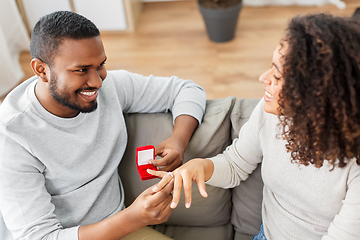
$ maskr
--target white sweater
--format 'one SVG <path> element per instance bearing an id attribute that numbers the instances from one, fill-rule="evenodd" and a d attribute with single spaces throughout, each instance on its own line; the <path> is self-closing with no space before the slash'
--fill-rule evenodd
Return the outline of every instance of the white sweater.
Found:
<path id="1" fill-rule="evenodd" d="M 46 239 L 78 240 L 78 226 L 97 222 L 124 209 L 124 196 L 117 170 L 127 144 L 127 133 L 123 113 L 140 112 L 162 112 L 171 111 L 174 119 L 181 114 L 191 115 L 201 122 L 205 110 L 206 98 L 204 91 L 190 80 L 185 81 L 177 78 L 146 77 L 120 70 L 121 71 L 109 71 L 99 91 L 97 110 L 90 113 L 81 113 L 73 118 L 60 118 L 46 111 L 38 101 L 34 93 L 34 87 L 37 81 L 36 77 L 29 79 L 10 93 L 0 107 L 0 240 L 23 239 L 35 240 Z"/>
<path id="2" fill-rule="evenodd" d="M 261 100 L 253 112 L 248 122 L 241 128 L 239 136 L 223 153 L 212 158 L 215 168 L 212 176 L 207 183 L 211 185 L 229 188 L 239 185 L 241 181 L 246 180 L 248 176 L 256 167 L 258 163 L 262 162 L 261 172 L 264 184 L 262 216 L 265 235 L 268 240 L 297 239 L 308 240 L 317 239 L 328 240 L 332 239 L 345 240 L 360 240 L 360 166 L 353 160 L 349 161 L 346 167 L 342 168 L 337 167 L 331 171 L 331 167 L 325 162 L 323 167 L 318 169 L 312 165 L 306 166 L 291 162 L 290 156 L 285 147 L 286 141 L 279 137 L 280 132 L 278 116 L 267 113 L 263 110 L 264 100 Z"/>

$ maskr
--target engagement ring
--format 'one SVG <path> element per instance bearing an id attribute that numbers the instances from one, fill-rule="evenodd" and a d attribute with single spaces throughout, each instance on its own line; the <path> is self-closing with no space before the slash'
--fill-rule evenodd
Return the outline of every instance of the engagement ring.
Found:
<path id="1" fill-rule="evenodd" d="M 167 172 L 167 175 L 170 175 L 173 179 L 174 177 L 174 176 L 172 172 Z"/>

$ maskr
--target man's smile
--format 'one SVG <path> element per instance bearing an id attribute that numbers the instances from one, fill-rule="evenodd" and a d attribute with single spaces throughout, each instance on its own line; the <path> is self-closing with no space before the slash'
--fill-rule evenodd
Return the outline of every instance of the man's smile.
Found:
<path id="1" fill-rule="evenodd" d="M 80 91 L 79 93 L 83 99 L 84 98 L 87 101 L 91 101 L 89 102 L 96 100 L 96 99 L 98 95 L 98 90 L 94 90 L 90 91 Z"/>

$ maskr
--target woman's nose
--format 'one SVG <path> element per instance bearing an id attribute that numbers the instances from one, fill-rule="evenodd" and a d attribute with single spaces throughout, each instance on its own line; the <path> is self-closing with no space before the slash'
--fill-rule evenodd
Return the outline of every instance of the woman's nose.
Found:
<path id="1" fill-rule="evenodd" d="M 259 81 L 264 84 L 271 84 L 270 71 L 272 70 L 270 69 L 265 72 L 259 77 Z"/>

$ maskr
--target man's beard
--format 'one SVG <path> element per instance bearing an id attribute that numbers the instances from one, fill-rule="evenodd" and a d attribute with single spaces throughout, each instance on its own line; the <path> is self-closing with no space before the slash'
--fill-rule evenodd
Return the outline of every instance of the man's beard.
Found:
<path id="1" fill-rule="evenodd" d="M 70 98 L 70 94 L 66 92 L 61 92 L 57 87 L 57 77 L 56 73 L 53 72 L 50 81 L 50 90 L 49 88 L 52 97 L 58 102 L 67 107 L 76 111 L 84 113 L 88 113 L 96 110 L 97 108 L 97 102 L 95 99 L 94 101 L 89 103 L 91 105 L 87 106 L 81 106 L 78 104 L 69 100 Z"/>

